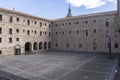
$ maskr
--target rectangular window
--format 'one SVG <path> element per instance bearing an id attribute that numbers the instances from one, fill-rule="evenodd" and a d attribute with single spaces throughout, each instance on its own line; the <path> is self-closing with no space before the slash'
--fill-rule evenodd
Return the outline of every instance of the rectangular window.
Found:
<path id="1" fill-rule="evenodd" d="M 42 23 L 40 21 L 40 27 L 42 27 Z"/>
<path id="2" fill-rule="evenodd" d="M 2 38 L 0 36 L 0 43 L 2 43 Z"/>
<path id="3" fill-rule="evenodd" d="M 94 33 L 96 33 L 96 29 L 94 29 Z"/>
<path id="4" fill-rule="evenodd" d="M 28 19 L 27 24 L 30 25 L 30 21 Z"/>
<path id="5" fill-rule="evenodd" d="M 19 33 L 19 29 L 16 29 L 16 32 Z"/>
<path id="6" fill-rule="evenodd" d="M 0 50 L 0 54 L 2 54 L 2 50 Z"/>
<path id="7" fill-rule="evenodd" d="M 40 31 L 40 36 L 42 36 L 42 31 Z"/>
<path id="8" fill-rule="evenodd" d="M 19 18 L 18 18 L 15 20 L 19 22 Z"/>
<path id="9" fill-rule="evenodd" d="M 9 29 L 9 34 L 12 35 L 12 28 Z"/>
<path id="10" fill-rule="evenodd" d="M 2 15 L 0 15 L 0 21 L 2 21 Z"/>
<path id="11" fill-rule="evenodd" d="M 118 43 L 115 43 L 114 46 L 114 48 L 118 48 L 119 47 Z"/>
<path id="12" fill-rule="evenodd" d="M 30 35 L 30 31 L 28 29 L 27 31 L 27 35 Z"/>
<path id="13" fill-rule="evenodd" d="M 19 38 L 16 38 L 16 41 L 19 41 Z"/>
<path id="14" fill-rule="evenodd" d="M 0 34 L 2 34 L 2 28 L 0 26 Z"/>
<path id="15" fill-rule="evenodd" d="M 12 43 L 12 38 L 9 38 L 9 43 Z"/>
<path id="16" fill-rule="evenodd" d="M 106 27 L 109 27 L 109 22 L 107 22 L 105 23 Z"/>
<path id="17" fill-rule="evenodd" d="M 11 15 L 9 21 L 10 22 L 12 23 L 13 21 L 13 17 Z"/>

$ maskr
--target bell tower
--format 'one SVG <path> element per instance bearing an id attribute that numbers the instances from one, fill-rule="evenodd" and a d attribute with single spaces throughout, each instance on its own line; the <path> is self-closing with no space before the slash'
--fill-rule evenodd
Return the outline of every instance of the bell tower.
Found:
<path id="1" fill-rule="evenodd" d="M 69 6 L 68 13 L 66 17 L 72 17 L 71 10 L 70 3 Z"/>
<path id="2" fill-rule="evenodd" d="M 118 16 L 120 19 L 120 0 L 117 0 L 117 8 Z"/>

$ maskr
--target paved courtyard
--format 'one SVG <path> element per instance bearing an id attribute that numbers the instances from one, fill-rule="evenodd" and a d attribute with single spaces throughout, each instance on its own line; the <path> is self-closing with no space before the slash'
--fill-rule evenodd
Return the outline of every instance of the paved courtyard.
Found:
<path id="1" fill-rule="evenodd" d="M 108 55 L 109 54 L 93 53 L 88 53 L 70 52 L 64 52 L 53 51 L 49 52 L 45 52 L 29 55 L 12 56 L 4 57 L 0 57 L 0 80 L 112 80 L 113 75 L 115 64 L 115 59 L 109 60 Z M 5 79 L 2 78 L 4 77 Z"/>

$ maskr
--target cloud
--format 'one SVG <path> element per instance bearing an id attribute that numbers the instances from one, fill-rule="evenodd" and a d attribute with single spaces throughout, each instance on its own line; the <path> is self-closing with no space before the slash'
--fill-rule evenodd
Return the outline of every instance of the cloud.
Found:
<path id="1" fill-rule="evenodd" d="M 90 8 L 94 8 L 99 7 L 104 5 L 108 2 L 114 2 L 115 4 L 116 0 L 65 0 L 65 2 L 69 3 L 74 6 L 76 7 L 85 6 L 88 10 Z"/>

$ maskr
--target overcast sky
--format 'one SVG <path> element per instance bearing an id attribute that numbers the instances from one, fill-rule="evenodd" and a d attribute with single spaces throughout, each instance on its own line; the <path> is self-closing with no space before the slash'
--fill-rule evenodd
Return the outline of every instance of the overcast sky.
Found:
<path id="1" fill-rule="evenodd" d="M 0 7 L 4 8 L 13 9 L 15 6 L 15 10 L 18 11 L 23 12 L 29 14 L 31 14 L 35 16 L 39 16 L 44 18 L 53 19 L 66 17 L 68 10 L 68 4 L 70 3 L 71 5 L 72 13 L 74 16 L 78 15 L 87 14 L 101 12 L 116 10 L 117 9 L 116 0 L 0 0 Z"/>

